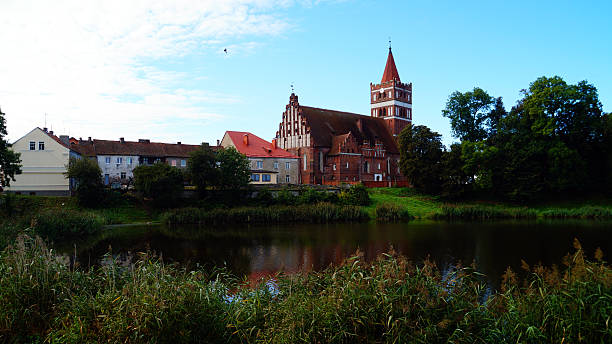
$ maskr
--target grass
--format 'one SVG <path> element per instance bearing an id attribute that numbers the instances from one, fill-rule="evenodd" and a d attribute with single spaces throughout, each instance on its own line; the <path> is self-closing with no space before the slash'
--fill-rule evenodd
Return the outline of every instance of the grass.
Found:
<path id="1" fill-rule="evenodd" d="M 579 243 L 575 242 L 576 251 L 565 258 L 563 267 L 523 266 L 525 278 L 508 269 L 502 278 L 502 289 L 491 293 L 482 282 L 481 275 L 471 267 L 457 267 L 443 272 L 429 261 L 417 265 L 391 252 L 372 262 L 365 262 L 359 253 L 342 264 L 323 271 L 277 276 L 273 281 L 250 287 L 220 271 L 186 270 L 164 264 L 150 254 L 141 254 L 139 261 L 132 266 L 122 267 L 109 256 L 109 264 L 90 270 L 71 270 L 65 258 L 58 256 L 40 239 L 22 235 L 0 255 L 0 341 L 4 342 L 125 343 L 186 343 L 203 342 L 226 343 L 353 343 L 357 342 L 472 343 L 602 343 L 612 341 L 612 328 L 609 323 L 612 312 L 612 268 L 602 260 L 603 253 L 597 249 L 593 260 L 588 260 Z"/>

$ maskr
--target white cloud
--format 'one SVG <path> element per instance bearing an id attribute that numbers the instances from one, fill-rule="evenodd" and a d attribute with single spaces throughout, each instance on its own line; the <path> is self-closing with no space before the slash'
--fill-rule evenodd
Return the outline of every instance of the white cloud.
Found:
<path id="1" fill-rule="evenodd" d="M 44 113 L 49 113 L 49 123 L 54 123 L 58 132 L 69 127 L 72 135 L 106 138 L 129 136 L 150 137 L 152 129 L 162 133 L 164 126 L 171 127 L 176 120 L 207 122 L 219 120 L 223 115 L 210 110 L 210 104 L 231 104 L 241 101 L 236 96 L 201 90 L 184 89 L 178 86 L 186 75 L 170 70 L 162 69 L 144 61 L 156 61 L 183 56 L 202 49 L 218 54 L 229 40 L 245 42 L 227 45 L 233 54 L 247 54 L 258 48 L 257 37 L 282 34 L 290 26 L 277 9 L 292 5 L 291 1 L 282 0 L 146 1 L 133 0 L 127 1 L 48 1 L 2 0 L 0 7 L 0 106 L 7 115 L 10 139 L 16 139 L 34 127 L 42 125 Z M 206 78 L 200 75 L 191 79 Z"/>

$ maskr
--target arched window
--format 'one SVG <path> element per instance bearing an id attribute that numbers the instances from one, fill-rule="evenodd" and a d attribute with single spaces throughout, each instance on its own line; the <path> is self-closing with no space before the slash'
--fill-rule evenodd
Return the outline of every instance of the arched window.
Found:
<path id="1" fill-rule="evenodd" d="M 304 153 L 303 158 L 303 170 L 306 171 L 307 169 L 307 155 L 308 154 Z"/>

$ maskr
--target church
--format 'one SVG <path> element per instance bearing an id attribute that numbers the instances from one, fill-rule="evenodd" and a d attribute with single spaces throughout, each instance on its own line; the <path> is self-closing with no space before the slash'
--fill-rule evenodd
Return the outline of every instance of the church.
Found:
<path id="1" fill-rule="evenodd" d="M 380 84 L 370 84 L 370 95 L 371 111 L 370 116 L 300 105 L 297 94 L 292 93 L 282 117 L 282 121 L 276 134 L 275 142 L 279 147 L 287 150 L 300 158 L 300 184 L 318 184 L 337 185 L 343 183 L 363 183 L 382 186 L 407 185 L 406 179 L 399 172 L 399 152 L 397 141 L 399 134 L 412 120 L 412 84 L 401 82 L 390 47 L 388 57 Z"/>

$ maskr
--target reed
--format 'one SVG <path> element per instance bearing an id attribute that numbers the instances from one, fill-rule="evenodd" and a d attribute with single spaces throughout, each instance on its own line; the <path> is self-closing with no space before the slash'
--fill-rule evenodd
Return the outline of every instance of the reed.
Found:
<path id="1" fill-rule="evenodd" d="M 562 268 L 523 265 L 525 279 L 509 269 L 503 277 L 501 290 L 491 293 L 482 282 L 481 275 L 472 267 L 458 266 L 442 273 L 432 261 L 416 265 L 391 251 L 368 263 L 359 252 L 340 265 L 321 271 L 278 276 L 271 282 L 248 287 L 221 271 L 188 271 L 165 264 L 151 254 L 142 254 L 135 265 L 121 266 L 109 255 L 105 266 L 85 271 L 70 269 L 66 258 L 59 257 L 39 239 L 22 235 L 0 255 L 0 338 L 0 342 L 125 343 L 163 342 L 184 343 L 200 342 L 231 343 L 291 343 L 300 342 L 323 343 L 385 342 L 444 343 L 514 343 L 518 342 L 591 343 L 612 342 L 612 330 L 609 323 L 612 312 L 612 268 L 602 259 L 603 253 L 598 249 L 592 261 L 587 259 L 579 243 L 575 242 L 576 251 L 566 257 Z"/>
<path id="2" fill-rule="evenodd" d="M 92 234 L 102 229 L 103 225 L 108 222 L 105 217 L 92 212 L 72 210 L 73 209 L 51 208 L 42 211 L 32 216 L 31 223 L 32 229 L 41 236 L 51 239 L 55 239 L 72 236 L 86 234 Z"/>
<path id="3" fill-rule="evenodd" d="M 430 216 L 435 219 L 456 220 L 481 220 L 504 219 L 523 219 L 536 218 L 538 213 L 534 210 L 526 208 L 505 208 L 492 206 L 476 205 L 452 205 L 446 204 L 441 207 L 439 211 Z"/>
<path id="4" fill-rule="evenodd" d="M 384 203 L 382 204 L 378 204 L 375 209 L 375 217 L 378 222 L 407 222 L 415 218 L 405 209 L 396 204 Z"/>
<path id="5" fill-rule="evenodd" d="M 545 218 L 572 218 L 595 219 L 608 219 L 612 218 L 612 209 L 608 208 L 593 206 L 583 206 L 578 208 L 554 208 L 545 210 L 540 212 L 541 216 Z"/>
<path id="6" fill-rule="evenodd" d="M 191 224 L 206 225 L 241 224 L 245 223 L 254 224 L 272 224 L 297 222 L 302 223 L 320 223 L 365 221 L 369 219 L 367 213 L 359 207 L 355 206 L 343 206 L 326 203 L 320 203 L 311 205 L 285 206 L 255 207 L 222 208 L 218 208 L 211 210 L 206 210 L 198 208 L 186 208 L 176 209 L 165 213 L 161 216 L 162 222 L 171 225 Z"/>

